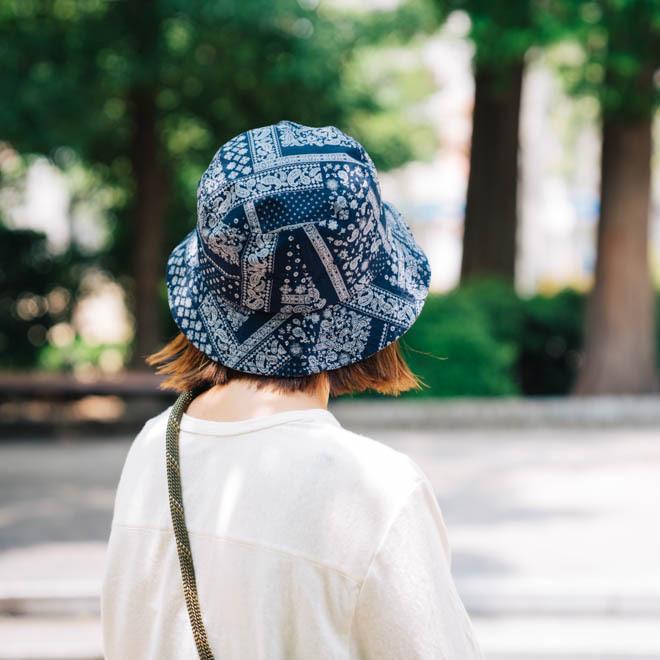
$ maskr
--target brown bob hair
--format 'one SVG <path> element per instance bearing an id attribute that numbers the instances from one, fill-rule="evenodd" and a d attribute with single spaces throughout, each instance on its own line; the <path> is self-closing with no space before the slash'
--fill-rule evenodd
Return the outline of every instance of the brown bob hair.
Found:
<path id="1" fill-rule="evenodd" d="M 183 333 L 179 334 L 157 352 L 147 358 L 147 363 L 156 368 L 157 373 L 166 376 L 160 387 L 178 392 L 196 389 L 206 389 L 213 386 L 226 384 L 233 380 L 247 380 L 252 382 L 257 389 L 267 388 L 280 392 L 315 392 L 329 387 L 330 396 L 335 397 L 344 394 L 353 394 L 369 390 L 383 394 L 396 395 L 406 391 L 421 388 L 421 382 L 412 372 L 405 361 L 398 340 L 390 344 L 383 349 L 359 362 L 336 369 L 307 376 L 295 377 L 273 377 L 249 374 L 226 367 L 212 360 L 190 343 Z"/>

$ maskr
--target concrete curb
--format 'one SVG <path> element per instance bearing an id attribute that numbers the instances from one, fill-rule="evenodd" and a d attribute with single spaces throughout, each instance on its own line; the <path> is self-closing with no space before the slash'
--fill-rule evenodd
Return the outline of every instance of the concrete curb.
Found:
<path id="1" fill-rule="evenodd" d="M 456 578 L 457 587 L 466 608 L 472 616 L 479 617 L 505 616 L 510 617 L 635 617 L 660 617 L 660 584 L 648 584 L 644 585 L 567 582 L 488 578 Z"/>
<path id="2" fill-rule="evenodd" d="M 546 428 L 660 428 L 660 395 L 636 396 L 501 398 L 429 399 L 343 399 L 331 403 L 330 409 L 347 428 L 363 429 L 428 430 Z M 154 399 L 147 405 L 128 404 L 121 417 L 110 421 L 64 420 L 52 415 L 46 420 L 5 418 L 0 423 L 0 440 L 20 440 L 49 439 L 53 441 L 88 440 L 120 434 L 134 435 L 143 425 L 145 420 L 163 411 L 171 401 Z"/>
<path id="3" fill-rule="evenodd" d="M 603 587 L 573 584 L 528 583 L 504 580 L 457 579 L 457 587 L 466 608 L 472 616 L 484 617 L 519 616 L 549 616 L 630 617 L 645 616 L 660 617 L 660 584 L 646 587 Z M 97 616 L 100 612 L 100 585 L 98 581 L 46 580 L 19 582 L 0 582 L 0 616 L 29 617 L 46 617 Z"/>
<path id="4" fill-rule="evenodd" d="M 660 428 L 660 396 L 649 395 L 636 397 L 611 396 L 593 397 L 566 397 L 429 400 L 342 400 L 331 404 L 331 410 L 343 424 L 349 427 L 361 427 L 391 429 L 458 429 L 483 428 L 492 429 L 585 427 L 590 428 L 611 428 L 615 427 Z"/>
<path id="5" fill-rule="evenodd" d="M 28 581 L 0 581 L 0 616 L 97 616 L 100 612 L 100 582 L 96 580 L 30 580 Z"/>

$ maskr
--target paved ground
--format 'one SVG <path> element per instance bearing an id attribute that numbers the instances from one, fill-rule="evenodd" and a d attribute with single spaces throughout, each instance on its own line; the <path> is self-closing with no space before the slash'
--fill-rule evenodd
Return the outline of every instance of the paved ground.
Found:
<path id="1" fill-rule="evenodd" d="M 454 573 L 488 658 L 495 660 L 597 660 L 660 660 L 660 436 L 655 430 L 631 429 L 590 430 L 563 428 L 559 430 L 374 431 L 373 436 L 411 455 L 432 480 L 449 528 L 454 554 Z M 126 437 L 71 444 L 0 443 L 0 658 L 100 658 L 96 596 L 116 482 L 129 443 Z"/>

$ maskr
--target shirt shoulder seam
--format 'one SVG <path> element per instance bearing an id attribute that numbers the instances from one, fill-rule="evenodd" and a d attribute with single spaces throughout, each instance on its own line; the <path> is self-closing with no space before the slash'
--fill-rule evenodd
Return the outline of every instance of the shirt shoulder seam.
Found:
<path id="1" fill-rule="evenodd" d="M 355 616 L 362 591 L 375 561 L 383 546 L 392 528 L 399 517 L 403 509 L 410 498 L 417 488 L 424 484 L 424 479 L 418 477 L 395 508 L 386 526 L 381 538 L 372 554 L 366 569 L 364 575 L 360 581 L 360 586 L 354 602 L 348 629 L 348 639 L 350 643 Z"/>
<path id="2" fill-rule="evenodd" d="M 303 554 L 290 551 L 270 544 L 218 534 L 189 530 L 189 535 L 220 540 L 251 547 L 259 548 L 269 552 L 276 553 L 294 559 L 299 559 L 340 575 L 359 585 L 361 584 L 361 579 L 350 574 L 341 569 Z M 173 533 L 171 529 L 154 526 L 133 524 L 114 522 L 112 526 L 137 530 L 144 529 L 172 535 Z"/>

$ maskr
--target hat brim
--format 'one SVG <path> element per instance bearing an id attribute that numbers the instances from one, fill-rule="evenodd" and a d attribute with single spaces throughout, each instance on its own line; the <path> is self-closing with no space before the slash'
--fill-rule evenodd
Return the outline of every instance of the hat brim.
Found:
<path id="1" fill-rule="evenodd" d="M 303 313 L 269 313 L 236 307 L 209 287 L 208 270 L 215 267 L 199 248 L 197 232 L 193 231 L 175 248 L 168 259 L 167 272 L 168 303 L 176 324 L 192 344 L 211 359 L 225 366 L 245 373 L 278 377 L 299 377 L 340 368 L 360 361 L 381 350 L 404 334 L 412 325 L 421 311 L 428 292 L 431 273 L 427 258 L 417 245 L 409 229 L 395 208 L 386 202 L 384 209 L 392 230 L 381 248 L 387 251 L 387 260 L 392 266 L 387 275 L 360 289 L 346 302 L 328 305 L 319 311 Z"/>

